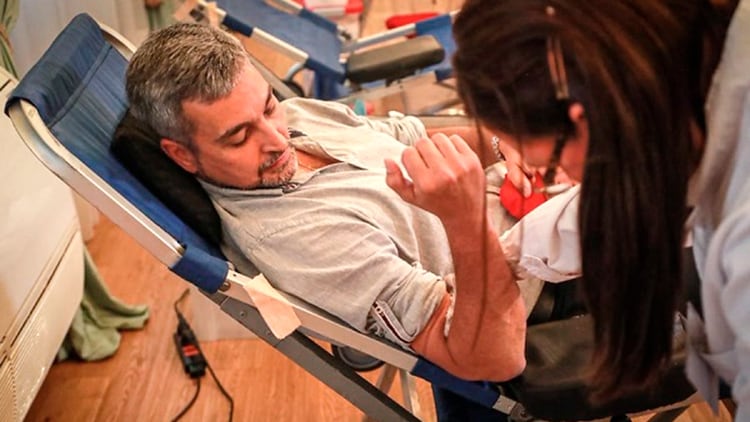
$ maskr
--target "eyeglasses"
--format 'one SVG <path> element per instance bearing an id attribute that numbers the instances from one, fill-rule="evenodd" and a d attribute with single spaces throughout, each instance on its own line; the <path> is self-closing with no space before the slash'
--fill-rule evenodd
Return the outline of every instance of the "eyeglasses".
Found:
<path id="1" fill-rule="evenodd" d="M 567 104 L 569 97 L 569 92 L 563 54 L 560 39 L 554 35 L 549 35 L 546 42 L 547 59 L 550 75 L 555 91 L 555 97 L 560 104 Z M 553 184 L 560 162 L 560 158 L 567 139 L 566 134 L 561 134 L 556 137 L 552 154 L 546 170 L 543 177 L 544 184 L 549 186 Z M 554 18 L 556 13 L 555 9 L 551 6 L 547 6 L 545 12 L 550 18 Z"/>
<path id="2" fill-rule="evenodd" d="M 557 170 L 560 164 L 559 163 L 562 151 L 565 145 L 567 137 L 564 135 L 560 135 L 556 137 L 554 146 L 553 151 L 543 177 L 543 181 L 545 185 L 552 185 L 554 181 L 557 174 Z"/>

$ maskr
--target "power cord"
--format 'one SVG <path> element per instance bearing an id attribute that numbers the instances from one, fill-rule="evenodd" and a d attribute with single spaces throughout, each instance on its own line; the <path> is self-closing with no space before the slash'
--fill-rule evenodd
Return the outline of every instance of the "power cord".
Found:
<path id="1" fill-rule="evenodd" d="M 195 402 L 199 394 L 201 385 L 200 378 L 196 378 L 196 389 L 194 394 L 188 403 L 171 421 L 175 422 L 182 418 L 189 410 Z"/>
<path id="2" fill-rule="evenodd" d="M 192 378 L 199 378 L 205 375 L 205 369 L 208 364 L 203 355 L 196 337 L 189 324 L 184 316 L 179 309 L 179 305 L 190 291 L 187 288 L 174 304 L 174 308 L 178 321 L 177 329 L 173 336 L 176 348 L 182 362 L 185 372 Z"/>
<path id="3" fill-rule="evenodd" d="M 179 305 L 189 293 L 189 289 L 186 289 L 174 303 L 174 309 L 177 316 L 178 322 L 177 328 L 173 338 L 185 372 L 192 378 L 196 380 L 196 390 L 192 398 L 187 404 L 171 421 L 175 422 L 185 415 L 194 404 L 199 394 L 201 386 L 200 380 L 204 376 L 207 368 L 222 394 L 229 401 L 229 421 L 232 422 L 234 404 L 233 399 L 220 382 L 212 368 L 204 357 L 198 341 L 186 319 L 179 309 Z"/>

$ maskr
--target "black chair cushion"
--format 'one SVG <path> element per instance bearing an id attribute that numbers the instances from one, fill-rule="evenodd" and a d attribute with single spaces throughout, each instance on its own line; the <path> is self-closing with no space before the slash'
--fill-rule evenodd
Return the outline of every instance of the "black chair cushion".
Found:
<path id="1" fill-rule="evenodd" d="M 133 117 L 128 110 L 116 128 L 110 148 L 113 154 L 138 180 L 189 226 L 207 240 L 218 246 L 221 241 L 221 221 L 209 197 L 194 176 L 186 172 L 163 153 L 159 145 L 160 137 L 153 129 Z"/>
<path id="2" fill-rule="evenodd" d="M 527 412 L 537 418 L 553 421 L 558 420 L 590 420 L 654 409 L 685 400 L 695 391 L 684 373 L 685 350 L 683 337 L 679 334 L 675 336 L 674 353 L 671 364 L 655 388 L 622 395 L 613 401 L 595 404 L 590 401 L 591 389 L 587 382 L 587 374 L 593 351 L 593 328 L 590 316 L 584 316 L 530 326 L 527 333 L 526 352 L 527 366 L 521 376 L 501 385 L 518 401 L 523 404 Z"/>
<path id="3" fill-rule="evenodd" d="M 359 84 L 379 80 L 393 81 L 413 74 L 421 69 L 441 62 L 445 56 L 444 49 L 432 35 L 422 35 L 399 43 L 386 45 L 361 52 L 352 53 L 347 61 L 347 78 L 353 82 Z"/>

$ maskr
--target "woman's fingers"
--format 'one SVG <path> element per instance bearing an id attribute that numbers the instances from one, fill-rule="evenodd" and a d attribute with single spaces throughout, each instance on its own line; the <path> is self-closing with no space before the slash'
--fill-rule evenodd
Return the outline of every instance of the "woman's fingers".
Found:
<path id="1" fill-rule="evenodd" d="M 532 193 L 532 184 L 527 173 L 524 170 L 522 166 L 517 163 L 506 162 L 506 165 L 508 172 L 506 176 L 518 191 L 522 193 L 523 197 L 528 198 Z"/>

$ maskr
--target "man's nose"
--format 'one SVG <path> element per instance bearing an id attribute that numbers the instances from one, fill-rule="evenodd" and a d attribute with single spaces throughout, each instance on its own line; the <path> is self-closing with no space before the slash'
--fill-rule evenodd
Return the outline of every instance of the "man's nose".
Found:
<path id="1" fill-rule="evenodd" d="M 261 125 L 261 129 L 265 140 L 264 145 L 268 151 L 277 151 L 285 149 L 288 144 L 288 139 L 277 127 L 271 120 L 265 120 Z"/>

